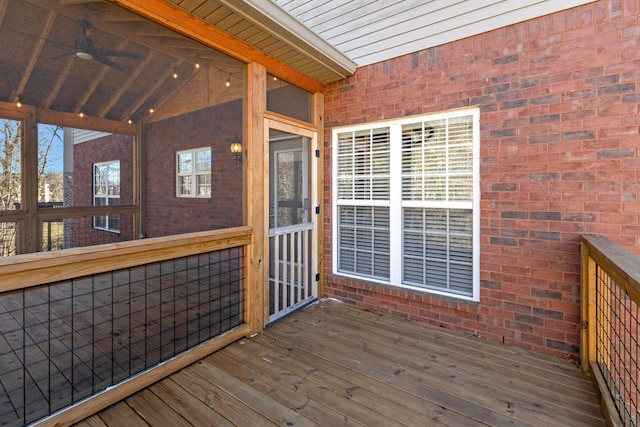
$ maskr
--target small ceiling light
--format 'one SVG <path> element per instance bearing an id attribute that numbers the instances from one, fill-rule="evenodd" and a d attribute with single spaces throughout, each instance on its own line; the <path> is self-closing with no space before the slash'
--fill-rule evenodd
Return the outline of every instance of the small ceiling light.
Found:
<path id="1" fill-rule="evenodd" d="M 276 81 L 278 80 L 276 76 L 273 76 L 273 80 Z"/>
<path id="2" fill-rule="evenodd" d="M 127 122 L 128 124 L 132 124 L 133 123 L 131 119 L 128 119 Z"/>
<path id="3" fill-rule="evenodd" d="M 200 68 L 199 58 L 200 57 L 196 56 L 196 60 L 194 66 L 197 70 L 198 69 Z"/>
<path id="4" fill-rule="evenodd" d="M 20 100 L 18 99 L 16 103 L 16 106 L 19 108 L 23 107 L 22 106 L 22 104 Z"/>
<path id="5" fill-rule="evenodd" d="M 79 113 L 79 117 L 83 118 L 84 117 L 84 113 L 82 111 Z"/>
<path id="6" fill-rule="evenodd" d="M 149 113 L 152 113 L 150 114 L 154 113 L 154 109 L 152 108 L 151 108 L 149 109 Z"/>
<path id="7" fill-rule="evenodd" d="M 173 71 L 172 76 L 174 79 L 177 79 L 179 75 L 178 76 L 177 69 L 174 67 Z"/>
<path id="8" fill-rule="evenodd" d="M 230 87 L 230 83 L 231 85 L 230 81 L 231 73 L 230 75 L 229 73 L 228 78 L 225 84 L 227 86 L 225 87 Z"/>

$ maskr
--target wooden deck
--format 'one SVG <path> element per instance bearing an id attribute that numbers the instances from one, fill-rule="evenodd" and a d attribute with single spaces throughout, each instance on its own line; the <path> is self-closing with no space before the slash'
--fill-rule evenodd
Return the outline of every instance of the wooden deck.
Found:
<path id="1" fill-rule="evenodd" d="M 565 361 L 440 328 L 362 310 L 327 299 L 287 317 L 262 333 L 235 343 L 78 424 L 82 427 L 95 426 L 299 426 L 317 425 L 340 426 L 574 426 L 603 426 L 604 422 L 591 383 L 576 366 Z"/>

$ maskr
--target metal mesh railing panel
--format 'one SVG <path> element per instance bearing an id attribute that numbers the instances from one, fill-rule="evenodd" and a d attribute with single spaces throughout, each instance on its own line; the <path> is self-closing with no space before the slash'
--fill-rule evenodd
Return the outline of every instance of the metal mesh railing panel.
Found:
<path id="1" fill-rule="evenodd" d="M 596 362 L 602 374 L 621 420 L 625 426 L 638 426 L 638 407 L 640 396 L 639 388 L 640 374 L 640 346 L 638 340 L 640 336 L 640 311 L 637 304 L 607 274 L 604 270 L 596 266 Z"/>
<path id="2" fill-rule="evenodd" d="M 25 425 L 77 402 L 244 323 L 244 285 L 245 275 L 244 247 L 238 247 L 120 270 L 8 293 L 0 294 L 0 425 Z"/>
<path id="3" fill-rule="evenodd" d="M 14 222 L 0 222 L 0 256 L 2 257 L 15 255 L 17 251 L 17 236 L 18 224 Z"/>

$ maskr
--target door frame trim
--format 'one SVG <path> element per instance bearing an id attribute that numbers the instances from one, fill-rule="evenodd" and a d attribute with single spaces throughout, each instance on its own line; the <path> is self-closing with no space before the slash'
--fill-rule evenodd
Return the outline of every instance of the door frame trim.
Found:
<path id="1" fill-rule="evenodd" d="M 311 266 L 313 279 L 320 272 L 319 255 L 320 251 L 319 242 L 319 221 L 322 217 L 315 213 L 315 207 L 319 205 L 319 184 L 321 180 L 318 175 L 320 159 L 315 154 L 319 149 L 319 132 L 316 126 L 272 112 L 264 112 L 264 145 L 266 154 L 265 163 L 265 181 L 268 186 L 270 182 L 269 153 L 269 129 L 309 138 L 310 144 L 309 150 L 310 154 L 309 174 L 310 180 L 310 219 L 313 224 L 312 237 L 312 247 Z M 263 303 L 264 318 L 268 323 L 269 315 L 269 287 L 267 283 L 264 287 Z M 265 260 L 269 260 L 269 227 L 267 227 L 264 245 L 266 252 Z M 317 280 L 312 280 L 313 294 L 319 298 L 319 289 Z M 266 209 L 265 213 L 268 217 L 270 203 L 268 190 L 264 202 Z M 267 279 L 269 265 L 265 266 Z"/>

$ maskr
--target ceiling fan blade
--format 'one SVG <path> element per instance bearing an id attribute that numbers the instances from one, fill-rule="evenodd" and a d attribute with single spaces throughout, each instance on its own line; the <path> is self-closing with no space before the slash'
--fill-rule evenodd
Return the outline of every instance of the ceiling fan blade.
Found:
<path id="1" fill-rule="evenodd" d="M 98 56 L 107 57 L 124 57 L 129 58 L 142 59 L 143 56 L 135 53 L 123 51 L 112 49 L 103 48 L 94 46 L 93 49 L 94 53 Z"/>
<path id="2" fill-rule="evenodd" d="M 123 68 L 119 65 L 112 61 L 108 58 L 104 56 L 98 55 L 94 51 L 93 53 L 93 59 L 116 70 L 119 71 L 123 71 Z"/>
<path id="3" fill-rule="evenodd" d="M 60 59 L 77 54 L 74 52 L 68 52 L 66 53 L 61 54 L 51 57 L 52 60 L 56 60 Z"/>

